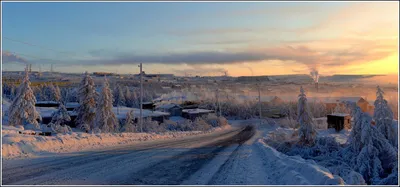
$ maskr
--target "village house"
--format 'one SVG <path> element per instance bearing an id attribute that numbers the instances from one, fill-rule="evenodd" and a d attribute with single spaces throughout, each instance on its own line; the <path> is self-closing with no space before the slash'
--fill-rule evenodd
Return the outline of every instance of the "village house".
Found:
<path id="1" fill-rule="evenodd" d="M 182 117 L 183 117 L 187 119 L 194 120 L 198 117 L 200 117 L 205 116 L 209 114 L 214 113 L 214 110 L 210 110 L 195 108 L 197 109 L 186 109 L 182 110 Z"/>
<path id="2" fill-rule="evenodd" d="M 166 112 L 170 113 L 171 116 L 182 116 L 182 112 L 183 108 L 179 105 L 178 104 L 174 104 L 170 103 L 172 104 L 166 104 L 158 106 L 156 108 L 157 111 Z"/>
<path id="3" fill-rule="evenodd" d="M 362 112 L 368 112 L 371 110 L 373 110 L 373 105 L 370 105 L 369 102 L 362 97 L 311 97 L 307 99 L 311 102 L 323 102 L 325 105 L 327 111 L 332 113 L 338 104 L 342 107 L 344 106 L 343 102 L 353 102 L 355 103 L 361 108 Z"/>

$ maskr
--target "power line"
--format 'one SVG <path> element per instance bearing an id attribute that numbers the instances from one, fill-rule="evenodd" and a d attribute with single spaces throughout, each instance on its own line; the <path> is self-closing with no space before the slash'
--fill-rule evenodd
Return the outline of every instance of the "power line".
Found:
<path id="1" fill-rule="evenodd" d="M 76 53 L 63 51 L 55 50 L 50 48 L 35 44 L 32 43 L 19 40 L 10 38 L 8 37 L 3 36 L 2 38 L 3 38 L 10 41 L 19 43 L 34 47 L 37 47 L 42 49 L 51 51 L 63 54 L 71 54 L 75 56 L 76 56 Z"/>
<path id="2" fill-rule="evenodd" d="M 3 36 L 2 38 L 6 39 L 7 40 L 23 44 L 28 45 L 32 47 L 37 47 L 42 49 L 51 51 L 59 53 L 66 55 L 68 55 L 68 57 L 76 57 L 85 58 L 87 57 L 77 55 L 76 53 L 63 51 L 53 49 L 39 45 L 24 41 L 11 38 Z M 54 61 L 60 62 L 64 64 L 60 64 L 63 65 L 66 63 L 68 64 L 69 63 L 64 61 L 52 59 L 47 58 L 43 58 L 32 55 L 20 53 L 17 53 L 9 51 L 10 52 L 15 54 L 19 54 L 21 56 L 29 57 L 41 60 Z M 104 71 L 108 71 L 108 69 L 104 68 L 99 68 L 102 69 Z"/>

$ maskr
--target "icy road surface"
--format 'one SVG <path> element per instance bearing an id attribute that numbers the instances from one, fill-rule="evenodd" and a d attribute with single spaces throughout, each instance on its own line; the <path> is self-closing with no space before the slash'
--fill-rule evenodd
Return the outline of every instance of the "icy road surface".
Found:
<path id="1" fill-rule="evenodd" d="M 334 177 L 328 170 L 317 165 L 311 161 L 307 161 L 299 157 L 292 157 L 282 154 L 262 143 L 261 138 L 272 129 L 269 125 L 260 126 L 253 122 L 246 121 L 237 124 L 234 128 L 207 134 L 167 140 L 159 140 L 144 142 L 101 150 L 63 154 L 58 154 L 53 157 L 45 157 L 15 160 L 3 160 L 2 184 L 25 185 L 100 185 L 104 184 L 125 185 L 161 185 L 165 184 L 174 185 L 180 184 L 187 185 L 291 185 L 297 184 L 304 185 L 317 184 L 321 185 L 328 184 L 343 184 L 341 178 Z"/>
<path id="2" fill-rule="evenodd" d="M 133 145 L 95 151 L 72 154 L 67 154 L 62 156 L 19 160 L 3 160 L 3 184 L 116 184 L 234 184 L 249 184 L 257 181 L 247 179 L 247 177 L 242 177 L 244 180 L 224 182 L 234 173 L 241 172 L 242 168 L 237 168 L 238 159 L 248 159 L 251 149 L 242 148 L 245 142 L 251 139 L 255 133 L 255 128 L 249 125 L 243 127 L 233 128 L 227 131 L 188 138 L 183 138 L 165 141 L 157 141 L 138 143 Z M 259 181 L 258 184 L 268 184 L 267 181 Z"/>

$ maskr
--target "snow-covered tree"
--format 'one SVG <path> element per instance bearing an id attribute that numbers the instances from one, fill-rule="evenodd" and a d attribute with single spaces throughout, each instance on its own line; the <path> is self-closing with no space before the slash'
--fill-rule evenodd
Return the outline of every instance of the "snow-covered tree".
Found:
<path id="1" fill-rule="evenodd" d="M 152 120 L 152 118 L 150 117 L 145 117 L 147 118 L 143 118 L 143 132 L 161 132 L 166 130 L 167 129 L 162 129 L 160 125 L 159 125 L 157 121 Z"/>
<path id="2" fill-rule="evenodd" d="M 128 107 L 132 107 L 133 105 L 132 95 L 128 86 L 126 86 L 125 89 L 125 98 L 126 106 Z"/>
<path id="3" fill-rule="evenodd" d="M 87 72 L 86 72 L 79 86 L 77 95 L 78 97 L 78 101 L 80 105 L 77 110 L 77 116 L 76 121 L 78 125 L 78 127 L 87 131 L 91 130 L 94 126 L 93 121 L 94 121 L 95 113 L 96 101 L 95 103 L 96 93 L 93 79 L 90 76 Z"/>
<path id="4" fill-rule="evenodd" d="M 114 100 L 113 105 L 116 106 L 117 106 L 117 114 L 119 114 L 119 108 L 120 106 L 124 106 L 125 104 L 125 98 L 124 93 L 121 87 L 117 85 L 114 90 Z"/>
<path id="5" fill-rule="evenodd" d="M 49 84 L 48 83 L 44 89 L 44 96 L 43 100 L 56 101 L 60 101 L 61 97 L 61 94 L 59 89 L 58 86 L 54 86 L 54 84 L 50 83 Z"/>
<path id="6" fill-rule="evenodd" d="M 327 115 L 327 111 L 324 103 L 320 101 L 318 102 L 314 101 L 310 106 L 310 110 L 312 114 L 313 117 L 317 118 L 321 117 L 325 117 Z"/>
<path id="7" fill-rule="evenodd" d="M 297 103 L 293 102 L 288 102 L 283 104 L 283 107 L 281 107 L 280 111 L 285 117 L 286 115 L 286 122 L 284 125 L 292 128 L 296 128 L 297 124 L 297 113 L 296 115 L 297 109 Z"/>
<path id="8" fill-rule="evenodd" d="M 349 142 L 351 150 L 351 155 L 346 155 L 347 159 L 350 160 L 350 163 L 356 171 L 363 175 L 366 182 L 370 184 L 379 184 L 384 171 L 392 170 L 397 164 L 397 156 L 398 154 L 396 150 L 389 142 L 384 136 L 375 126 L 371 124 L 372 118 L 366 113 L 361 112 L 361 108 L 356 105 L 353 114 L 354 122 L 354 126 L 351 133 L 349 138 Z"/>
<path id="9" fill-rule="evenodd" d="M 42 88 L 43 88 L 43 96 L 42 101 L 47 101 L 52 100 L 52 97 L 54 93 L 53 85 L 50 83 L 47 84 L 45 83 Z"/>
<path id="10" fill-rule="evenodd" d="M 67 88 L 65 92 L 65 97 L 66 102 L 79 102 L 77 95 L 78 89 L 76 88 Z"/>
<path id="11" fill-rule="evenodd" d="M 53 114 L 52 119 L 50 124 L 49 124 L 54 132 L 59 133 L 64 133 L 71 132 L 71 128 L 65 124 L 72 120 L 71 119 L 64 105 L 62 104 L 60 104 L 59 109 Z"/>
<path id="12" fill-rule="evenodd" d="M 32 88 L 34 92 L 35 97 L 37 101 L 41 101 L 43 96 L 42 97 L 43 93 L 42 90 L 40 86 L 37 86 Z"/>
<path id="13" fill-rule="evenodd" d="M 52 117 L 51 123 L 61 125 L 65 125 L 65 123 L 69 122 L 71 119 L 64 105 L 60 103 L 59 108 L 56 112 L 55 111 Z"/>
<path id="14" fill-rule="evenodd" d="M 125 103 L 125 98 L 124 93 L 122 89 L 118 84 L 117 87 L 116 85 L 113 91 L 113 98 L 114 96 L 113 105 L 116 106 L 123 106 Z"/>
<path id="15" fill-rule="evenodd" d="M 124 126 L 122 130 L 124 132 L 136 132 L 136 125 L 134 121 L 134 113 L 132 109 L 131 111 L 127 112 L 126 118 Z"/>
<path id="16" fill-rule="evenodd" d="M 9 125 L 14 126 L 27 124 L 31 124 L 35 126 L 36 128 L 40 128 L 37 120 L 42 118 L 38 112 L 37 112 L 35 107 L 36 99 L 30 85 L 29 75 L 27 69 L 25 69 L 25 76 L 23 80 L 18 89 L 16 96 L 13 101 L 9 108 Z"/>
<path id="17" fill-rule="evenodd" d="M 352 108 L 352 113 L 354 124 L 351 131 L 348 141 L 354 153 L 355 151 L 356 153 L 360 151 L 362 147 L 361 142 L 362 121 L 361 118 L 362 113 L 361 108 L 354 103 L 349 103 L 349 107 L 350 105 Z"/>
<path id="18" fill-rule="evenodd" d="M 363 144 L 362 148 L 356 159 L 356 170 L 361 174 L 362 174 L 367 183 L 373 181 L 379 181 L 381 175 L 383 171 L 381 162 L 378 156 L 379 150 L 374 146 L 373 141 L 373 137 L 376 130 L 371 124 L 371 118 L 364 114 L 362 114 L 361 123 L 362 123 L 361 140 L 361 144 Z"/>
<path id="19" fill-rule="evenodd" d="M 8 98 L 13 100 L 16 96 L 17 94 L 18 88 L 14 85 L 16 84 L 11 84 L 10 87 L 9 94 Z"/>
<path id="20" fill-rule="evenodd" d="M 58 86 L 57 84 L 55 87 L 54 85 L 54 90 L 55 88 L 54 93 L 54 101 L 60 102 L 61 100 L 61 91 L 59 87 Z"/>
<path id="21" fill-rule="evenodd" d="M 3 81 L 2 87 L 3 95 L 12 100 L 15 96 L 16 92 L 16 88 L 15 84 L 11 83 L 7 83 Z"/>
<path id="22" fill-rule="evenodd" d="M 140 103 L 139 98 L 140 100 L 139 95 L 140 94 L 136 92 L 139 92 L 135 89 L 136 90 L 133 90 L 131 98 L 132 102 L 132 105 L 133 103 L 132 107 L 138 108 L 140 107 Z"/>
<path id="23" fill-rule="evenodd" d="M 113 96 L 112 95 L 107 78 L 105 76 L 104 84 L 102 90 L 102 91 L 99 96 L 99 101 L 97 105 L 95 119 L 96 127 L 100 129 L 102 133 L 103 132 L 115 132 L 119 131 L 119 123 L 112 109 L 113 108 L 112 101 Z"/>
<path id="24" fill-rule="evenodd" d="M 306 95 L 303 88 L 301 86 L 298 102 L 298 108 L 297 106 L 298 112 L 297 111 L 298 117 L 298 122 L 300 126 L 299 133 L 300 138 L 300 142 L 304 144 L 313 144 L 315 140 L 316 135 L 316 131 L 314 128 L 312 117 L 309 111 L 309 107 L 308 107 Z"/>
<path id="25" fill-rule="evenodd" d="M 378 86 L 377 89 L 376 95 L 377 97 L 374 103 L 375 108 L 374 109 L 374 118 L 376 125 L 378 129 L 392 145 L 397 146 L 396 139 L 396 135 L 395 130 L 392 125 L 393 121 L 393 113 L 391 109 L 388 104 L 387 100 L 385 100 L 383 96 L 384 94 L 383 90 Z"/>

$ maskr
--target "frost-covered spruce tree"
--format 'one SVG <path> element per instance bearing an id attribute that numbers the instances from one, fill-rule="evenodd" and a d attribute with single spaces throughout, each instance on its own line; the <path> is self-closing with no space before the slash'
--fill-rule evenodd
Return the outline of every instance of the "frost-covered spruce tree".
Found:
<path id="1" fill-rule="evenodd" d="M 46 101 L 47 100 L 46 91 L 46 84 L 40 84 L 42 85 L 38 85 L 37 88 L 39 90 L 38 93 L 38 100 L 42 101 Z"/>
<path id="2" fill-rule="evenodd" d="M 59 102 L 61 98 L 61 95 L 59 87 L 54 85 L 55 84 L 50 83 L 48 84 L 47 85 L 45 89 L 45 93 L 47 100 L 54 101 L 55 101 Z"/>
<path id="3" fill-rule="evenodd" d="M 134 121 L 134 113 L 132 109 L 131 111 L 127 112 L 126 117 L 125 123 L 123 128 L 122 131 L 125 132 L 136 132 L 136 125 Z"/>
<path id="4" fill-rule="evenodd" d="M 41 115 L 37 112 L 35 107 L 36 99 L 32 89 L 31 90 L 29 76 L 27 69 L 25 69 L 25 76 L 23 80 L 18 89 L 16 96 L 13 101 L 9 108 L 9 114 L 8 112 L 9 121 L 9 125 L 14 126 L 29 124 L 33 125 L 37 128 L 39 128 L 39 125 L 37 119 L 41 119 Z"/>
<path id="5" fill-rule="evenodd" d="M 112 95 L 107 78 L 105 76 L 104 84 L 102 90 L 102 91 L 99 95 L 99 101 L 97 105 L 96 112 L 95 121 L 97 129 L 98 128 L 103 132 L 115 132 L 119 131 L 119 123 L 112 109 L 113 108 L 112 101 L 113 96 Z"/>
<path id="6" fill-rule="evenodd" d="M 372 118 L 366 113 L 360 113 L 356 119 L 358 124 L 354 127 L 360 126 L 361 129 L 358 133 L 356 138 L 352 137 L 352 146 L 357 145 L 356 150 L 353 150 L 353 155 L 347 155 L 353 157 L 351 163 L 356 171 L 363 175 L 365 181 L 369 184 L 380 184 L 381 176 L 388 175 L 383 172 L 386 171 L 391 171 L 396 166 L 398 162 L 397 158 L 398 154 L 397 151 L 389 142 L 384 136 L 375 126 L 371 124 Z M 350 136 L 354 136 L 353 132 Z M 360 141 L 357 144 L 356 141 Z"/>
<path id="7" fill-rule="evenodd" d="M 47 83 L 49 84 L 45 84 L 44 91 L 44 100 L 49 101 L 53 101 L 54 99 L 54 91 L 55 89 L 53 84 L 51 83 Z"/>
<path id="8" fill-rule="evenodd" d="M 361 137 L 361 143 L 363 146 L 360 152 L 357 156 L 356 166 L 355 170 L 362 174 L 367 183 L 371 184 L 371 182 L 375 181 L 379 181 L 381 175 L 383 171 L 381 162 L 378 156 L 379 150 L 374 146 L 373 141 L 373 137 L 376 130 L 371 124 L 371 117 L 363 113 L 361 119 L 362 126 Z"/>
<path id="9" fill-rule="evenodd" d="M 91 130 L 92 129 L 94 125 L 93 123 L 95 115 L 96 101 L 95 103 L 96 93 L 94 83 L 93 79 L 92 79 L 88 73 L 89 72 L 85 72 L 85 74 L 81 82 L 80 83 L 77 93 L 78 99 L 78 101 L 80 105 L 77 110 L 77 116 L 76 120 L 78 127 L 87 131 Z"/>
<path id="10" fill-rule="evenodd" d="M 70 132 L 72 131 L 70 127 L 65 124 L 72 120 L 71 119 L 64 105 L 61 103 L 58 110 L 53 114 L 52 119 L 50 124 L 49 124 L 52 130 L 57 133 L 65 133 Z"/>
<path id="11" fill-rule="evenodd" d="M 361 139 L 362 123 L 362 119 L 361 117 L 362 113 L 361 108 L 354 103 L 352 104 L 350 104 L 352 108 L 352 113 L 354 124 L 348 140 L 349 143 L 353 152 L 358 153 L 362 148 Z"/>
<path id="12" fill-rule="evenodd" d="M 299 131 L 300 142 L 307 145 L 314 144 L 316 133 L 313 122 L 311 114 L 309 111 L 309 107 L 308 107 L 306 95 L 303 88 L 301 86 L 298 102 L 298 108 L 297 106 L 298 112 L 297 111 L 298 117 L 298 122 L 300 126 Z"/>
<path id="13" fill-rule="evenodd" d="M 393 120 L 393 113 L 391 109 L 388 104 L 387 100 L 385 100 L 383 96 L 384 94 L 383 90 L 378 86 L 377 89 L 376 95 L 377 97 L 374 103 L 375 108 L 374 109 L 374 115 L 373 117 L 375 121 L 376 125 L 378 129 L 392 145 L 397 146 L 396 139 L 396 135 L 395 130 L 392 126 Z"/>

